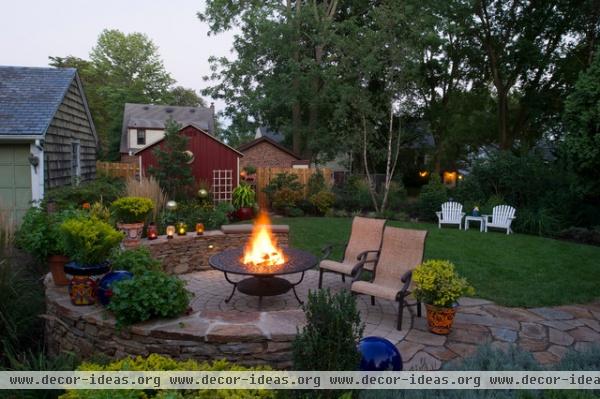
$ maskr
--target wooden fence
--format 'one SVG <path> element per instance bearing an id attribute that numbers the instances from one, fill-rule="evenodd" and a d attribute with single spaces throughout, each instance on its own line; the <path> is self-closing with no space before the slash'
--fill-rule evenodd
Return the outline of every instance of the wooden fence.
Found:
<path id="1" fill-rule="evenodd" d="M 305 198 L 307 194 L 307 184 L 310 176 L 316 173 L 318 169 L 308 168 L 304 169 L 296 168 L 257 168 L 256 177 L 256 188 L 258 203 L 261 208 L 267 208 L 269 204 L 267 195 L 262 191 L 276 175 L 284 172 L 297 175 L 298 176 L 298 180 L 304 187 L 303 194 Z M 333 180 L 333 172 L 329 169 L 320 169 L 324 176 L 325 180 L 328 184 L 332 184 Z"/>
<path id="2" fill-rule="evenodd" d="M 107 162 L 101 162 L 99 160 L 96 164 L 96 169 L 98 174 L 104 174 L 113 177 L 118 177 L 127 178 L 131 177 L 135 178 L 139 177 L 139 165 L 136 163 Z"/>

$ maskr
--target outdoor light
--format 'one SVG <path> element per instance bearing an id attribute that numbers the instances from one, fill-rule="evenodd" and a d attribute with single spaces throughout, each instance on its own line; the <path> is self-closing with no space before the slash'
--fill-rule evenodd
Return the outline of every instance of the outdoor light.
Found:
<path id="1" fill-rule="evenodd" d="M 154 223 L 150 223 L 148 226 L 147 231 L 147 236 L 148 240 L 152 240 L 157 239 L 158 235 L 158 232 L 157 227 Z"/>
<path id="2" fill-rule="evenodd" d="M 177 203 L 175 201 L 171 200 L 166 203 L 166 209 L 170 211 L 173 211 L 177 209 Z"/>
<path id="3" fill-rule="evenodd" d="M 187 227 L 185 223 L 181 222 L 177 224 L 177 234 L 181 236 L 183 236 L 187 234 Z"/>
<path id="4" fill-rule="evenodd" d="M 429 172 L 427 171 L 420 171 L 419 174 L 420 177 L 424 178 L 428 176 Z"/>
<path id="5" fill-rule="evenodd" d="M 208 192 L 207 190 L 202 188 L 203 189 L 199 189 L 197 193 L 198 197 L 202 199 L 206 198 L 208 196 Z"/>
<path id="6" fill-rule="evenodd" d="M 170 225 L 166 227 L 166 234 L 168 239 L 172 239 L 175 233 L 175 226 L 171 225 Z"/>
<path id="7" fill-rule="evenodd" d="M 197 223 L 195 227 L 196 234 L 199 235 L 203 235 L 204 231 L 204 224 L 202 223 Z"/>
<path id="8" fill-rule="evenodd" d="M 240 173 L 240 177 L 245 178 L 247 175 L 246 171 L 244 170 L 243 169 Z"/>
<path id="9" fill-rule="evenodd" d="M 209 244 L 208 247 L 208 249 L 213 249 L 214 247 L 214 245 L 213 244 Z"/>

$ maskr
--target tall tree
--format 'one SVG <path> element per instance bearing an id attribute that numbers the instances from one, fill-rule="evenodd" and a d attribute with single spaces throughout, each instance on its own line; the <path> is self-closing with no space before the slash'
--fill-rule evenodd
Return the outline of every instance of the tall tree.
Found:
<path id="1" fill-rule="evenodd" d="M 179 106 L 206 107 L 206 102 L 197 94 L 195 90 L 186 88 L 181 86 L 176 86 L 169 89 L 167 93 L 163 99 L 163 102 L 170 105 Z"/>

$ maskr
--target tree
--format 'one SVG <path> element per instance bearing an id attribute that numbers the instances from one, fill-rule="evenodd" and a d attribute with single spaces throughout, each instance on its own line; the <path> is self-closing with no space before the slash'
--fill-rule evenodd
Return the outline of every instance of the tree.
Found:
<path id="1" fill-rule="evenodd" d="M 570 162 L 571 167 L 579 177 L 579 188 L 585 200 L 594 203 L 596 207 L 600 205 L 600 180 L 598 172 L 600 168 L 600 47 L 598 47 L 591 66 L 581 74 L 575 85 L 575 89 L 566 100 L 565 112 L 564 116 L 566 131 L 563 148 Z"/>
<path id="2" fill-rule="evenodd" d="M 163 101 L 165 103 L 170 105 L 179 106 L 202 107 L 206 107 L 206 103 L 193 89 L 189 89 L 181 86 L 176 86 L 169 89 Z"/>
<path id="3" fill-rule="evenodd" d="M 178 133 L 182 127 L 171 118 L 166 122 L 165 129 L 165 137 L 162 146 L 158 146 L 152 151 L 157 161 L 157 166 L 148 168 L 148 172 L 157 179 L 162 189 L 172 198 L 180 198 L 184 197 L 189 187 L 195 183 L 189 163 L 189 157 L 186 152 L 189 139 L 185 136 Z"/>

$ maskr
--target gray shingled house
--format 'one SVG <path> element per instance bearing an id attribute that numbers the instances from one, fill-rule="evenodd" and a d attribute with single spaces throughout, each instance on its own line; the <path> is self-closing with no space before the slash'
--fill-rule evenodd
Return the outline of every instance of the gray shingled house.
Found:
<path id="1" fill-rule="evenodd" d="M 95 177 L 96 167 L 97 137 L 79 76 L 74 68 L 45 68 L 0 66 L 0 208 L 10 210 L 18 221 L 30 206 L 31 202 L 42 200 L 45 189 L 78 183 Z"/>
<path id="2" fill-rule="evenodd" d="M 215 133 L 214 110 L 214 105 L 208 108 L 204 107 L 175 106 L 167 105 L 137 104 L 127 103 L 125 104 L 120 145 L 121 160 L 125 162 L 132 161 L 131 155 L 138 151 L 159 141 L 164 137 L 165 123 L 170 117 L 183 126 L 192 125 L 212 135 Z"/>

